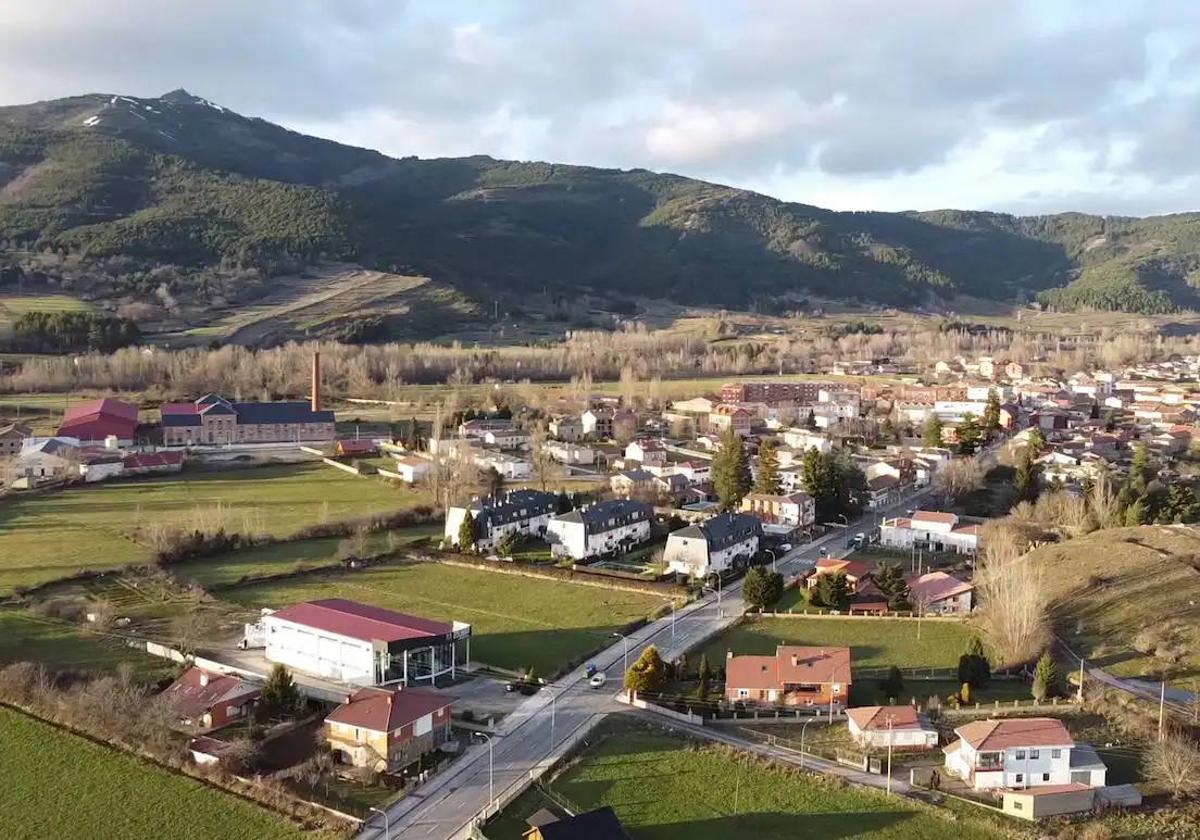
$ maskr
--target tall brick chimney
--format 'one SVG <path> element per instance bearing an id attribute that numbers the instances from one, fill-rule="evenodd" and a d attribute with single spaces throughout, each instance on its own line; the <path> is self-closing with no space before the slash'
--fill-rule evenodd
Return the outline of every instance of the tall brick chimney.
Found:
<path id="1" fill-rule="evenodd" d="M 319 351 L 314 351 L 312 357 L 311 390 L 311 411 L 316 412 L 321 410 L 321 382 L 320 355 Z"/>

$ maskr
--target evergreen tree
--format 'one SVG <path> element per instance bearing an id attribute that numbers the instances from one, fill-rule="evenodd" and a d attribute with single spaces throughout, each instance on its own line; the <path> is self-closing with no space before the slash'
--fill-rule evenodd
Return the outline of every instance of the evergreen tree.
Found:
<path id="1" fill-rule="evenodd" d="M 490 466 L 487 470 L 483 471 L 482 477 L 488 495 L 492 497 L 498 497 L 503 494 L 504 484 L 504 477 L 494 466 Z"/>
<path id="2" fill-rule="evenodd" d="M 656 646 L 652 644 L 647 647 L 635 663 L 630 666 L 624 677 L 624 687 L 630 691 L 657 693 L 662 691 L 666 686 L 670 678 L 669 669 L 663 660 Z"/>
<path id="3" fill-rule="evenodd" d="M 987 401 L 983 416 L 983 429 L 989 438 L 1001 429 L 1001 405 L 998 394 L 994 389 L 990 389 L 988 393 Z"/>
<path id="4" fill-rule="evenodd" d="M 814 411 L 810 410 L 805 423 L 806 428 L 811 431 L 816 431 L 818 427 L 816 420 Z"/>
<path id="5" fill-rule="evenodd" d="M 751 608 L 765 609 L 777 602 L 783 593 L 783 577 L 778 573 L 773 573 L 761 565 L 750 569 L 745 576 L 742 591 L 743 602 Z"/>
<path id="6" fill-rule="evenodd" d="M 1041 702 L 1054 693 L 1057 676 L 1056 664 L 1048 651 L 1041 656 L 1036 665 L 1032 687 L 1032 695 L 1036 701 Z"/>
<path id="7" fill-rule="evenodd" d="M 923 427 L 923 443 L 925 447 L 932 448 L 941 447 L 943 444 L 943 424 L 936 414 L 930 413 Z"/>
<path id="8" fill-rule="evenodd" d="M 1134 527 L 1146 524 L 1148 520 L 1146 510 L 1146 506 L 1142 498 L 1137 498 L 1125 509 L 1125 523 L 1127 527 Z"/>
<path id="9" fill-rule="evenodd" d="M 473 551 L 476 546 L 476 531 L 474 518 L 471 510 L 466 510 L 458 529 L 458 546 L 461 551 Z"/>
<path id="10" fill-rule="evenodd" d="M 720 448 L 713 460 L 711 470 L 713 486 L 723 509 L 732 510 L 739 506 L 743 497 L 749 492 L 751 485 L 751 478 L 748 461 L 741 437 L 731 428 L 727 428 L 721 437 Z"/>
<path id="11" fill-rule="evenodd" d="M 288 713 L 297 710 L 300 705 L 300 696 L 289 671 L 282 663 L 276 663 L 272 668 L 261 690 L 261 699 L 267 709 L 279 713 Z"/>
<path id="12" fill-rule="evenodd" d="M 821 575 L 812 596 L 812 600 L 816 605 L 843 612 L 848 609 L 851 598 L 851 594 L 848 582 L 844 573 L 837 572 L 832 574 Z"/>
<path id="13" fill-rule="evenodd" d="M 404 443 L 405 448 L 411 451 L 419 451 L 422 443 L 419 424 L 417 419 L 414 416 L 409 422 L 407 434 Z"/>
<path id="14" fill-rule="evenodd" d="M 1145 496 L 1149 483 L 1157 476 L 1157 469 L 1150 459 L 1147 449 L 1144 444 L 1139 444 L 1135 449 L 1130 468 L 1129 474 L 1132 491 L 1139 497 Z"/>
<path id="15" fill-rule="evenodd" d="M 1035 501 L 1039 493 L 1038 474 L 1033 445 L 1027 445 L 1022 450 L 1016 466 L 1013 482 L 1014 493 L 1016 502 L 1027 501 Z"/>
<path id="16" fill-rule="evenodd" d="M 1028 439 L 1028 445 L 1032 450 L 1035 457 L 1040 455 L 1045 446 L 1045 438 L 1040 428 L 1034 427 L 1030 432 Z"/>
<path id="17" fill-rule="evenodd" d="M 885 563 L 879 563 L 873 576 L 877 588 L 886 596 L 889 609 L 895 611 L 910 610 L 912 607 L 908 585 L 899 566 Z"/>
<path id="18" fill-rule="evenodd" d="M 959 452 L 965 455 L 973 455 L 978 449 L 983 439 L 983 432 L 976 417 L 969 412 L 964 415 L 962 420 L 955 429 Z"/>
<path id="19" fill-rule="evenodd" d="M 771 495 L 778 495 L 780 491 L 779 465 L 777 451 L 777 444 L 772 440 L 764 440 L 760 446 L 757 462 L 757 474 L 755 478 L 754 489 L 756 493 Z"/>
<path id="20" fill-rule="evenodd" d="M 885 417 L 880 426 L 880 436 L 885 442 L 892 443 L 898 443 L 900 440 L 900 435 L 898 430 L 890 417 Z"/>
<path id="21" fill-rule="evenodd" d="M 704 703 L 708 698 L 712 677 L 713 675 L 707 659 L 706 655 L 702 653 L 699 665 L 697 695 L 699 700 Z"/>
<path id="22" fill-rule="evenodd" d="M 986 685 L 991 676 L 991 667 L 981 640 L 978 636 L 973 636 L 959 660 L 958 671 L 958 683 L 968 684 L 975 688 L 980 688 Z"/>
<path id="23" fill-rule="evenodd" d="M 1169 523 L 1192 523 L 1200 519 L 1200 501 L 1194 491 L 1180 483 L 1173 483 L 1169 489 L 1162 516 Z"/>

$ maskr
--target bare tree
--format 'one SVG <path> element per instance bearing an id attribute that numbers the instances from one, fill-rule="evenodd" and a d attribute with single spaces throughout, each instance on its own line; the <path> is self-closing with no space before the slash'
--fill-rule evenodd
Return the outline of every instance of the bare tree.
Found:
<path id="1" fill-rule="evenodd" d="M 1181 733 L 1169 733 L 1152 746 L 1146 759 L 1146 776 L 1172 793 L 1173 798 L 1177 800 L 1200 793 L 1200 747 L 1192 740 Z"/>
<path id="2" fill-rule="evenodd" d="M 1117 495 L 1111 478 L 1106 472 L 1102 472 L 1095 480 L 1087 499 L 1088 507 L 1097 528 L 1104 529 L 1119 527 L 1124 524 Z"/>
<path id="3" fill-rule="evenodd" d="M 556 484 L 563 478 L 565 471 L 562 465 L 552 457 L 551 453 L 547 449 L 547 434 L 544 426 L 540 423 L 531 429 L 531 460 L 533 476 L 540 489 L 545 493 L 551 484 Z"/>
<path id="4" fill-rule="evenodd" d="M 962 458 L 953 460 L 937 471 L 934 478 L 935 486 L 949 498 L 957 502 L 984 486 L 984 469 L 978 458 Z"/>
<path id="5" fill-rule="evenodd" d="M 975 582 L 981 604 L 977 620 L 1000 667 L 1011 667 L 1031 661 L 1045 649 L 1050 637 L 1047 596 L 1043 584 L 1043 569 L 1023 553 L 1028 547 L 1028 539 L 1015 524 L 1000 521 L 987 524 L 982 535 L 983 551 L 978 564 Z"/>

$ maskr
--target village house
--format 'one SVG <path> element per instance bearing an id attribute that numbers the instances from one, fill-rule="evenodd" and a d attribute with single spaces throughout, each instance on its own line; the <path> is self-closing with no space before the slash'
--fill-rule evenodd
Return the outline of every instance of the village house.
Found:
<path id="1" fill-rule="evenodd" d="M 805 585 L 810 589 L 816 588 L 819 584 L 822 577 L 839 574 L 844 575 L 850 592 L 857 593 L 871 577 L 873 573 L 872 568 L 863 561 L 845 558 L 822 557 L 816 563 L 812 571 L 805 580 Z"/>
<path id="2" fill-rule="evenodd" d="M 727 652 L 725 698 L 729 701 L 750 704 L 827 707 L 831 711 L 844 709 L 850 695 L 851 681 L 851 653 L 848 647 L 823 648 L 780 645 L 774 655 L 737 655 Z"/>
<path id="3" fill-rule="evenodd" d="M 624 452 L 624 457 L 628 460 L 634 460 L 645 466 L 664 466 L 667 462 L 667 452 L 662 442 L 657 440 L 634 440 L 627 445 Z"/>
<path id="4" fill-rule="evenodd" d="M 584 438 L 584 428 L 582 420 L 576 417 L 559 417 L 551 420 L 548 427 L 551 436 L 561 441 L 568 442 L 578 442 Z"/>
<path id="5" fill-rule="evenodd" d="M 709 481 L 711 477 L 711 462 L 699 460 L 677 462 L 674 466 L 674 471 L 685 478 L 689 484 L 700 484 Z"/>
<path id="6" fill-rule="evenodd" d="M 780 436 L 787 446 L 802 451 L 806 451 L 814 448 L 824 454 L 832 449 L 832 442 L 828 436 L 821 432 L 804 428 L 783 429 Z"/>
<path id="7" fill-rule="evenodd" d="M 596 459 L 596 452 L 594 448 L 586 444 L 564 441 L 553 440 L 545 443 L 545 451 L 554 460 L 567 465 L 589 465 L 594 463 Z"/>
<path id="8" fill-rule="evenodd" d="M 890 548 L 904 550 L 917 549 L 936 552 L 951 551 L 961 554 L 976 554 L 980 546 L 980 525 L 959 526 L 959 517 L 954 513 L 918 510 L 909 517 L 884 518 L 880 527 L 880 545 Z"/>
<path id="9" fill-rule="evenodd" d="M 743 403 L 754 402 L 775 405 L 790 403 L 798 405 L 816 402 L 822 389 L 828 387 L 828 383 L 816 381 L 802 381 L 788 382 L 764 381 L 754 382 L 726 383 L 721 390 L 721 401 L 727 403 Z"/>
<path id="10" fill-rule="evenodd" d="M 447 513 L 444 535 L 446 542 L 457 547 L 461 523 L 469 510 L 472 516 L 475 530 L 476 548 L 481 551 L 492 551 L 506 533 L 513 533 L 521 536 L 542 537 L 550 520 L 557 510 L 558 498 L 555 494 L 528 489 L 508 491 L 500 496 L 473 500 L 470 504 L 463 506 L 452 506 Z"/>
<path id="11" fill-rule="evenodd" d="M 550 519 L 546 532 L 546 540 L 551 543 L 553 557 L 569 557 L 579 560 L 614 552 L 625 552 L 650 538 L 653 510 L 650 504 L 628 500 L 611 500 L 600 502 L 557 515 Z"/>
<path id="12" fill-rule="evenodd" d="M 724 513 L 700 523 L 688 526 L 670 534 L 664 552 L 664 559 L 668 572 L 686 575 L 693 578 L 704 578 L 714 574 L 720 574 L 735 566 L 748 564 L 757 553 L 762 532 L 762 524 L 756 517 L 741 513 Z"/>
<path id="13" fill-rule="evenodd" d="M 915 708 L 909 705 L 874 706 L 851 708 L 846 711 L 848 730 L 855 743 L 865 748 L 886 749 L 889 745 L 898 749 L 934 749 L 938 743 L 938 732 L 925 716 L 919 714 Z"/>
<path id="14" fill-rule="evenodd" d="M 533 472 L 533 465 L 529 460 L 504 452 L 492 449 L 472 450 L 474 463 L 481 471 L 494 470 L 508 481 L 518 481 L 530 478 Z"/>
<path id="15" fill-rule="evenodd" d="M 955 615 L 967 615 L 972 611 L 974 603 L 974 588 L 972 584 L 941 571 L 932 571 L 908 580 L 910 600 L 915 609 L 924 614 Z"/>
<path id="16" fill-rule="evenodd" d="M 718 435 L 723 434 L 726 430 L 731 428 L 741 437 L 749 436 L 752 422 L 752 414 L 747 410 L 739 405 L 727 404 L 723 403 L 714 407 L 709 417 L 709 428 Z"/>
<path id="17" fill-rule="evenodd" d="M 798 491 L 784 495 L 753 493 L 747 494 L 742 501 L 742 511 L 755 516 L 767 524 L 787 525 L 796 528 L 807 528 L 815 524 L 815 503 L 811 496 L 803 492 Z"/>
<path id="18" fill-rule="evenodd" d="M 618 819 L 611 806 L 605 806 L 590 811 L 561 817 L 544 808 L 529 816 L 526 821 L 530 827 L 522 835 L 523 840 L 631 840 L 630 836 Z"/>
<path id="19" fill-rule="evenodd" d="M 400 455 L 393 453 L 393 457 L 395 461 L 393 468 L 396 473 L 400 475 L 402 480 L 409 484 L 414 484 L 424 479 L 429 472 L 432 466 L 431 462 L 424 458 L 413 455 Z"/>
<path id="20" fill-rule="evenodd" d="M 675 500 L 683 498 L 691 484 L 685 477 L 673 471 L 667 470 L 653 478 L 652 487 L 659 496 L 673 503 Z"/>
<path id="21" fill-rule="evenodd" d="M 336 442 L 334 450 L 335 457 L 350 457 L 355 458 L 372 457 L 378 454 L 378 443 L 370 439 L 345 439 Z"/>
<path id="22" fill-rule="evenodd" d="M 345 764 L 390 773 L 399 771 L 451 740 L 451 716 L 454 697 L 429 691 L 388 687 L 367 687 L 357 691 L 325 718 L 326 740 L 334 754 Z"/>
<path id="23" fill-rule="evenodd" d="M 198 730 L 216 729 L 245 718 L 259 701 L 261 697 L 261 686 L 236 675 L 219 673 L 193 666 L 187 670 L 162 692 L 162 697 L 169 703 L 176 714 L 181 725 Z"/>
<path id="24" fill-rule="evenodd" d="M 707 432 L 709 428 L 709 417 L 716 404 L 713 400 L 703 397 L 697 397 L 689 400 L 673 402 L 671 407 L 662 413 L 662 418 L 673 435 L 688 437 Z"/>
<path id="25" fill-rule="evenodd" d="M 13 423 L 0 427 L 0 458 L 15 456 L 20 453 L 25 439 L 31 436 L 31 430 L 25 423 Z"/>
<path id="26" fill-rule="evenodd" d="M 500 435 L 515 430 L 514 421 L 510 418 L 474 418 L 461 422 L 458 428 L 458 434 L 462 437 L 483 440 L 489 432 Z"/>
<path id="27" fill-rule="evenodd" d="M 975 721 L 954 729 L 957 739 L 944 748 L 946 770 L 977 791 L 993 789 L 1019 789 L 1051 785 L 1082 784 L 1091 787 L 1104 786 L 1107 769 L 1090 746 L 1076 744 L 1062 721 L 1054 718 L 1010 718 Z"/>
<path id="28" fill-rule="evenodd" d="M 633 469 L 623 471 L 610 476 L 610 488 L 613 493 L 627 498 L 634 495 L 652 491 L 655 475 L 645 469 Z"/>

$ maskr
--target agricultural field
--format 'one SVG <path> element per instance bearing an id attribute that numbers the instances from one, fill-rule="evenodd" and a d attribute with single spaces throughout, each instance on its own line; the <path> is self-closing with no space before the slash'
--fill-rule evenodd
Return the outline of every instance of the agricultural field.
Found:
<path id="1" fill-rule="evenodd" d="M 610 805 L 628 831 L 641 840 L 724 840 L 731 837 L 753 837 L 762 840 L 797 837 L 866 838 L 873 840 L 988 840 L 1006 835 L 982 815 L 963 811 L 952 819 L 904 800 L 838 784 L 824 777 L 760 762 L 752 757 L 710 745 L 692 744 L 681 736 L 644 724 L 608 721 L 591 744 L 551 785 L 552 794 L 580 811 Z M 556 807 L 536 789 L 517 800 L 484 830 L 491 840 L 519 840 L 526 818 L 541 807 Z"/>
<path id="2" fill-rule="evenodd" d="M 7 709 L 0 709 L 0 776 L 6 783 L 0 787 L 0 807 L 6 840 L 41 840 L 71 837 L 119 837 L 123 840 L 156 840 L 168 836 L 182 840 L 296 840 L 311 836 L 282 817 L 234 796 L 222 793 L 197 781 L 167 771 Z"/>
<path id="3" fill-rule="evenodd" d="M 9 499 L 0 505 L 0 595 L 90 569 L 110 569 L 150 560 L 150 552 L 134 540 L 137 527 L 160 524 L 188 527 L 224 527 L 229 530 L 284 536 L 317 522 L 410 508 L 429 501 L 423 493 L 371 478 L 356 477 L 322 466 L 285 465 L 224 471 L 187 471 L 177 476 L 110 482 L 48 494 Z"/>
<path id="4" fill-rule="evenodd" d="M 220 597 L 248 607 L 278 607 L 299 601 L 321 598 L 346 598 L 428 618 L 446 621 L 457 620 L 472 624 L 471 657 L 476 661 L 509 670 L 532 666 L 544 677 L 595 649 L 611 644 L 608 634 L 663 607 L 667 602 L 659 596 L 444 564 L 418 562 L 398 565 L 377 566 L 358 571 L 334 572 L 226 590 Z"/>
<path id="5" fill-rule="evenodd" d="M 235 551 L 176 564 L 170 567 L 173 576 L 182 581 L 194 581 L 207 589 L 232 585 L 244 579 L 284 574 L 336 563 L 338 559 L 338 550 L 344 539 L 336 537 L 293 541 Z M 377 553 L 394 546 L 399 548 L 424 540 L 438 541 L 442 536 L 443 528 L 439 522 L 370 535 L 368 542 L 368 552 Z"/>
<path id="6" fill-rule="evenodd" d="M 1182 526 L 1145 526 L 1096 532 L 1066 542 L 1044 546 L 1030 554 L 1031 561 L 1042 566 L 1058 631 L 1077 652 L 1114 675 L 1159 680 L 1165 675 L 1169 684 L 1192 691 L 1200 677 L 1200 560 L 1200 531 Z"/>
<path id="7" fill-rule="evenodd" d="M 52 313 L 69 312 L 83 312 L 92 311 L 93 307 L 81 299 L 67 295 L 55 294 L 29 295 L 11 294 L 0 294 L 0 335 L 6 335 L 15 321 L 23 315 L 32 312 L 48 312 Z"/>
<path id="8" fill-rule="evenodd" d="M 104 636 L 57 620 L 37 616 L 18 608 L 2 608 L 0 612 L 0 665 L 21 661 L 40 662 L 51 668 L 63 668 L 100 671 L 110 671 L 123 664 L 131 666 L 136 676 L 152 683 L 171 674 L 174 669 L 173 664 L 124 645 L 121 640 Z"/>

